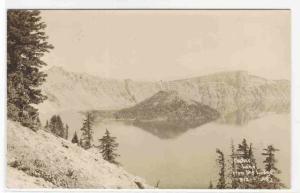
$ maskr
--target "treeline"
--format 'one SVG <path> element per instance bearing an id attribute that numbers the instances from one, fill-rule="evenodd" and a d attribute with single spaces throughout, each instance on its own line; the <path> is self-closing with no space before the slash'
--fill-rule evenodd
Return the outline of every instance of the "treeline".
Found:
<path id="1" fill-rule="evenodd" d="M 65 139 L 68 139 L 68 131 L 69 127 L 66 123 L 64 127 L 64 125 L 60 116 L 58 115 L 53 115 L 50 120 L 49 122 L 47 119 L 45 127 L 45 131 L 46 130 L 52 133 L 57 136 L 61 137 Z"/>
<path id="2" fill-rule="evenodd" d="M 116 137 L 111 136 L 110 132 L 106 129 L 106 131 L 103 137 L 99 139 L 100 145 L 98 146 L 93 145 L 93 133 L 94 117 L 91 112 L 87 112 L 85 115 L 81 129 L 81 135 L 79 139 L 77 132 L 75 131 L 71 140 L 71 142 L 76 144 L 83 148 L 83 149 L 87 150 L 93 147 L 97 148 L 102 155 L 103 159 L 109 161 L 110 163 L 117 164 L 121 164 L 115 159 L 120 155 L 116 153 L 119 144 L 116 141 Z M 46 120 L 45 130 L 54 134 L 55 136 L 63 138 L 68 140 L 69 127 L 66 123 L 65 125 L 59 115 L 53 115 L 50 120 L 51 121 Z"/>
<path id="3" fill-rule="evenodd" d="M 243 139 L 241 143 L 236 148 L 232 141 L 231 149 L 231 153 L 226 163 L 225 154 L 219 149 L 216 149 L 217 157 L 216 161 L 219 168 L 218 179 L 215 188 L 212 182 L 210 182 L 209 187 L 210 189 L 214 188 L 221 189 L 279 189 L 285 187 L 278 177 L 281 172 L 276 166 L 277 161 L 275 157 L 276 153 L 280 149 L 276 149 L 273 145 L 269 145 L 265 148 L 263 150 L 262 156 L 264 156 L 264 168 L 262 169 L 258 167 L 254 154 L 253 147 L 252 143 L 248 144 L 246 139 Z"/>
<path id="4" fill-rule="evenodd" d="M 115 159 L 120 155 L 116 153 L 117 149 L 119 145 L 116 141 L 116 137 L 111 136 L 110 132 L 106 129 L 106 131 L 103 137 L 97 140 L 101 144 L 98 146 L 93 145 L 93 133 L 94 135 L 93 128 L 95 119 L 92 113 L 88 111 L 85 115 L 81 129 L 81 136 L 79 140 L 78 139 L 77 133 L 75 132 L 72 139 L 72 143 L 76 143 L 83 148 L 87 150 L 93 147 L 97 148 L 102 155 L 103 159 L 111 163 L 118 165 L 121 164 Z"/>
<path id="5" fill-rule="evenodd" d="M 42 67 L 47 65 L 42 59 L 45 53 L 55 48 L 47 42 L 48 37 L 45 32 L 46 24 L 42 20 L 39 10 L 8 10 L 7 13 L 7 115 L 8 119 L 19 122 L 24 126 L 36 131 L 42 127 L 39 117 L 38 109 L 34 107 L 48 98 L 44 95 L 39 87 L 46 81 L 46 74 L 40 70 Z M 82 133 L 80 140 L 75 132 L 71 141 L 79 145 L 84 149 L 88 149 L 92 147 L 93 129 L 92 131 L 93 121 L 91 113 L 87 113 L 84 120 L 83 125 L 81 129 Z M 99 141 L 101 144 L 97 147 L 102 154 L 104 159 L 112 163 L 117 163 L 116 158 L 118 156 L 115 152 L 119 144 L 115 142 L 116 138 L 111 136 L 107 129 L 104 136 Z M 59 115 L 53 115 L 47 122 L 45 126 L 45 130 L 49 131 L 55 135 L 64 139 L 68 139 L 69 128 L 67 124 L 65 125 Z"/>

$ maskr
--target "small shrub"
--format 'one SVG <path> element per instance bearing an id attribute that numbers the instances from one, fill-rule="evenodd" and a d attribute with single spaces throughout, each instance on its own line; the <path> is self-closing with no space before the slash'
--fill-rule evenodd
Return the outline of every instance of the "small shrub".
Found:
<path id="1" fill-rule="evenodd" d="M 46 166 L 43 161 L 39 160 L 40 159 L 36 159 L 33 161 L 33 165 L 39 168 L 41 168 L 46 167 Z"/>
<path id="2" fill-rule="evenodd" d="M 64 171 L 59 170 L 61 169 L 54 170 L 56 171 L 51 171 L 43 161 L 38 159 L 24 161 L 24 159 L 20 159 L 22 160 L 14 160 L 7 164 L 12 167 L 22 171 L 28 175 L 33 176 L 38 178 L 42 178 L 46 181 L 51 183 L 55 186 L 57 187 L 68 188 L 77 188 L 78 178 L 76 174 L 76 171 L 70 168 Z"/>
<path id="3" fill-rule="evenodd" d="M 74 172 L 74 170 L 70 169 L 68 169 L 67 172 L 66 176 L 71 177 L 73 176 Z"/>
<path id="4" fill-rule="evenodd" d="M 17 168 L 21 166 L 21 161 L 19 160 L 15 160 L 7 164 L 11 167 L 16 168 Z"/>

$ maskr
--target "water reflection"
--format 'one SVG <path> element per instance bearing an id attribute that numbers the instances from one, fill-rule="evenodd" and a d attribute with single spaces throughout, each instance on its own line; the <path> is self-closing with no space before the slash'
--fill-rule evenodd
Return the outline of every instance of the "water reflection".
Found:
<path id="1" fill-rule="evenodd" d="M 236 111 L 225 114 L 221 114 L 219 118 L 215 118 L 204 122 L 190 120 L 182 121 L 174 121 L 176 120 L 168 121 L 141 121 L 137 120 L 133 121 L 127 123 L 144 130 L 162 139 L 172 139 L 177 137 L 181 135 L 191 129 L 198 128 L 207 123 L 212 122 L 216 122 L 224 124 L 234 125 L 238 125 L 240 126 L 248 124 L 252 120 L 260 118 L 270 113 L 280 114 L 285 113 L 289 113 L 290 109 L 290 104 L 280 104 L 264 105 L 257 103 L 259 104 L 255 104 L 244 106 L 240 106 Z"/>
<path id="2" fill-rule="evenodd" d="M 287 114 L 279 114 L 271 113 L 259 118 L 251 121 L 247 124 L 237 126 L 233 124 L 221 124 L 214 121 L 193 129 L 183 130 L 185 129 L 164 130 L 160 128 L 146 130 L 133 125 L 133 122 L 128 122 L 112 120 L 103 120 L 95 125 L 95 135 L 94 139 L 98 139 L 102 137 L 107 128 L 117 139 L 119 146 L 120 161 L 127 171 L 144 178 L 149 184 L 154 185 L 160 180 L 160 188 L 207 188 L 210 180 L 216 181 L 218 173 L 215 162 L 215 148 L 222 148 L 225 154 L 230 156 L 231 150 L 230 146 L 232 139 L 236 144 L 245 138 L 254 144 L 257 162 L 262 164 L 263 158 L 261 155 L 262 149 L 269 144 L 273 144 L 280 150 L 277 157 L 278 161 L 278 166 L 283 172 L 280 177 L 287 186 L 289 182 L 290 152 L 290 116 Z M 166 138 L 158 137 L 162 135 Z"/>
<path id="3" fill-rule="evenodd" d="M 176 120 L 170 121 L 137 121 L 132 121 L 132 125 L 142 129 L 162 139 L 166 139 L 175 138 L 179 136 L 184 133 L 190 129 L 193 129 L 205 124 L 206 123 L 211 121 L 202 122 L 188 121 L 174 121 Z"/>
<path id="4" fill-rule="evenodd" d="M 235 125 L 245 125 L 249 123 L 249 121 L 257 119 L 262 117 L 269 113 L 273 113 L 277 114 L 288 113 L 290 112 L 290 104 L 286 103 L 287 104 L 275 104 L 269 105 L 258 103 L 254 104 L 245 106 L 240 106 L 236 111 L 225 114 L 221 114 L 220 119 L 216 122 L 221 123 Z"/>

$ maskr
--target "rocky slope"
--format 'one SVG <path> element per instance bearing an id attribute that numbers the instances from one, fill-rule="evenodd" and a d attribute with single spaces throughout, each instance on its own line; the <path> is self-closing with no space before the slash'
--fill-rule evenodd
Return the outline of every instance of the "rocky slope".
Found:
<path id="1" fill-rule="evenodd" d="M 105 79 L 85 74 L 79 74 L 65 71 L 65 70 L 59 67 L 53 67 L 46 72 L 48 75 L 46 83 L 43 85 L 42 89 L 49 99 L 40 105 L 40 109 L 45 109 L 48 111 L 53 111 L 60 110 L 58 111 L 71 110 L 112 109 L 117 109 L 130 106 L 152 95 L 159 90 L 159 85 L 151 82 L 133 82 L 130 80 L 123 80 Z"/>
<path id="2" fill-rule="evenodd" d="M 150 188 L 143 180 L 128 173 L 120 167 L 112 164 L 102 159 L 102 156 L 98 154 L 95 150 L 87 151 L 70 142 L 42 130 L 35 132 L 22 126 L 18 123 L 8 120 L 7 137 L 7 187 L 10 188 Z"/>
<path id="3" fill-rule="evenodd" d="M 170 81 L 144 82 L 129 80 L 123 80 L 105 79 L 85 74 L 79 74 L 68 72 L 59 67 L 53 67 L 45 72 L 48 74 L 47 81 L 43 86 L 43 92 L 48 95 L 48 100 L 40 105 L 40 112 L 56 112 L 68 110 L 87 110 L 120 109 L 133 106 L 160 91 L 168 91 L 172 90 L 177 91 L 180 95 L 193 100 L 217 110 L 221 115 L 225 115 L 253 105 L 259 106 L 263 110 L 273 110 L 273 106 L 282 105 L 289 106 L 290 100 L 290 82 L 286 80 L 267 80 L 263 78 L 251 75 L 243 71 L 226 72 L 193 78 L 181 80 Z"/>

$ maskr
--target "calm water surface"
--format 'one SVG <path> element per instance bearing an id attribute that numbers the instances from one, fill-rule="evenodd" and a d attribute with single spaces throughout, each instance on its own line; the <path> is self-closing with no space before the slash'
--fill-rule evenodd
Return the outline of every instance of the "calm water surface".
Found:
<path id="1" fill-rule="evenodd" d="M 216 155 L 215 151 L 217 147 L 224 151 L 226 157 L 230 154 L 230 149 L 231 139 L 235 144 L 240 143 L 243 138 L 253 143 L 256 158 L 259 166 L 261 166 L 262 159 L 261 154 L 263 148 L 270 144 L 280 149 L 277 156 L 278 162 L 278 167 L 282 172 L 280 179 L 289 187 L 290 165 L 290 114 L 265 114 L 263 117 L 250 120 L 242 124 L 241 123 L 235 124 L 231 121 L 228 123 L 211 122 L 196 128 L 188 130 L 184 129 L 182 133 L 170 133 L 170 131 L 165 132 L 160 129 L 147 130 L 119 121 L 111 121 L 107 120 L 97 122 L 94 127 L 94 141 L 97 145 L 97 140 L 103 136 L 106 128 L 110 131 L 112 135 L 117 137 L 117 141 L 120 145 L 118 151 L 121 156 L 118 159 L 126 170 L 131 173 L 145 179 L 149 184 L 154 185 L 159 181 L 159 188 L 207 188 L 211 179 L 215 183 L 217 179 Z M 83 118 L 81 114 L 72 112 L 64 112 L 60 114 L 64 123 L 68 123 L 70 127 L 69 137 L 71 138 L 75 129 L 79 132 Z M 42 115 L 44 118 L 52 116 L 50 115 Z M 169 138 L 164 136 L 170 136 Z"/>
<path id="2" fill-rule="evenodd" d="M 107 128 L 116 138 L 120 145 L 118 153 L 120 154 L 119 160 L 127 171 L 141 177 L 145 178 L 149 184 L 154 185 L 159 181 L 159 188 L 207 188 L 210 180 L 216 181 L 217 176 L 216 157 L 215 148 L 221 148 L 227 157 L 230 153 L 230 148 L 231 140 L 238 144 L 244 138 L 253 143 L 256 156 L 258 163 L 262 162 L 261 152 L 263 148 L 269 144 L 273 144 L 281 150 L 278 154 L 278 167 L 283 171 L 281 178 L 286 185 L 289 185 L 290 147 L 290 118 L 289 114 L 270 114 L 260 118 L 250 121 L 244 125 L 239 125 L 219 123 L 214 122 L 206 124 L 194 129 L 191 129 L 173 138 L 163 138 L 142 129 L 126 123 L 106 120 L 99 122 L 95 125 L 95 139 L 101 138 Z"/>

